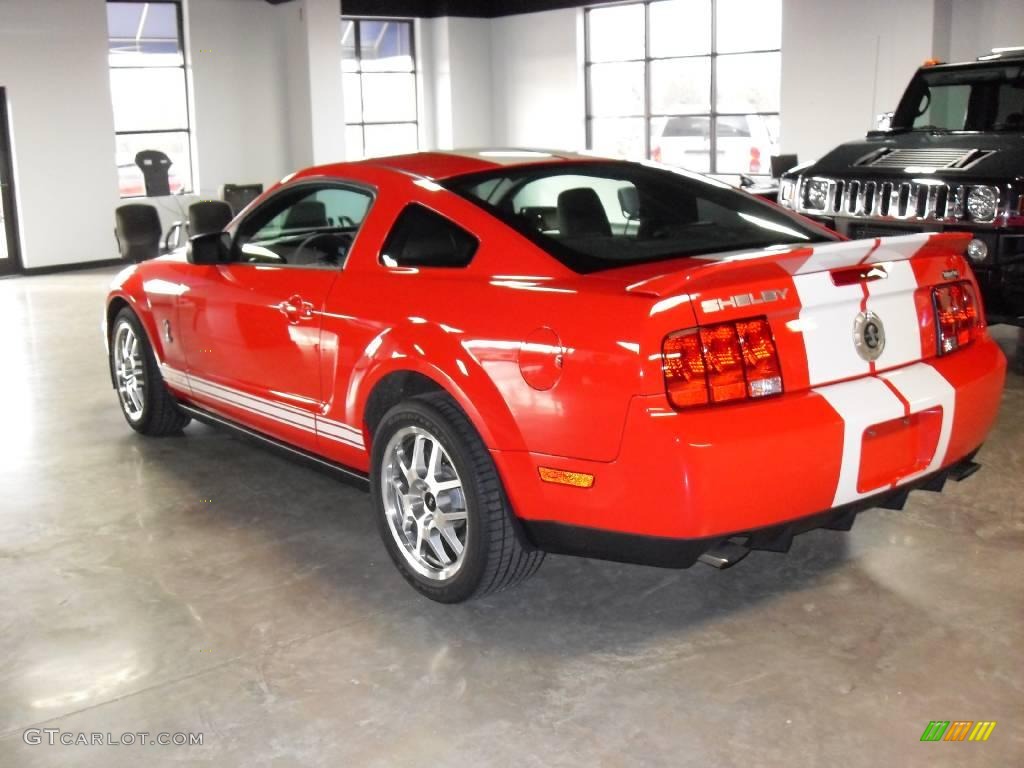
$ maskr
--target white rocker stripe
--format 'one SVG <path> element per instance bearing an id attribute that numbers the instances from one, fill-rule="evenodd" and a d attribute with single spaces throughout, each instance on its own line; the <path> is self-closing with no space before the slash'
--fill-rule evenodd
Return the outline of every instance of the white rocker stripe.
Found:
<path id="1" fill-rule="evenodd" d="M 160 369 L 165 381 L 180 389 L 210 398 L 224 404 L 230 405 L 309 433 L 323 436 L 361 449 L 365 447 L 361 431 L 346 424 L 320 417 L 289 404 L 278 403 L 180 371 L 162 363 Z"/>
<path id="2" fill-rule="evenodd" d="M 364 442 L 361 434 L 357 434 L 354 430 L 346 425 L 339 425 L 339 423 L 331 422 L 318 416 L 317 419 L 317 430 L 319 435 L 360 449 L 364 448 Z"/>
<path id="3" fill-rule="evenodd" d="M 190 376 L 193 392 L 248 411 L 257 415 L 315 434 L 315 421 L 312 414 L 297 414 L 269 403 L 258 398 L 203 381 L 194 377 Z"/>
<path id="4" fill-rule="evenodd" d="M 160 364 L 160 369 L 161 375 L 165 382 L 176 388 L 186 391 L 190 391 L 190 387 L 186 376 L 178 371 L 164 364 Z"/>

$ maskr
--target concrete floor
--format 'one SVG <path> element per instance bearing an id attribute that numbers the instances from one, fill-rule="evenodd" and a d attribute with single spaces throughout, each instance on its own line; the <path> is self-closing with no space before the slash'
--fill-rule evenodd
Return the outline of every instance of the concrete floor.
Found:
<path id="1" fill-rule="evenodd" d="M 193 424 L 182 439 L 143 440 L 125 426 L 108 381 L 98 325 L 109 271 L 0 280 L 0 585 L 0 765 L 426 766 L 870 766 L 1016 766 L 1024 764 L 1024 445 L 1024 375 L 1010 376 L 997 429 L 980 455 L 983 471 L 939 495 L 915 493 L 904 512 L 866 511 L 849 534 L 816 531 L 798 538 L 788 556 L 756 552 L 733 570 L 668 571 L 553 556 L 523 588 L 463 606 L 439 606 L 415 595 L 390 564 L 373 528 L 367 496 L 321 474 L 206 427 Z M 203 746 L 56 746 L 24 744 L 29 727 L 78 732 L 202 732 Z M 988 743 L 919 743 L 926 724 L 932 720 L 997 720 Z M 1015 356 L 1015 331 L 997 329 L 1008 353 Z"/>

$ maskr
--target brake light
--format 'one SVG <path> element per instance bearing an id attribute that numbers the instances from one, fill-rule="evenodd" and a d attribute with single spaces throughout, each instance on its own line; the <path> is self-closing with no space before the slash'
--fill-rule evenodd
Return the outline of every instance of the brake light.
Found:
<path id="1" fill-rule="evenodd" d="M 934 287 L 932 294 L 935 313 L 939 355 L 947 354 L 967 345 L 979 334 L 981 327 L 979 319 L 978 303 L 972 285 L 968 282 L 963 281 Z"/>
<path id="2" fill-rule="evenodd" d="M 667 396 L 674 407 L 681 408 L 781 394 L 783 390 L 780 365 L 770 326 L 765 316 L 740 321 L 720 323 L 670 334 L 663 343 L 662 357 Z"/>

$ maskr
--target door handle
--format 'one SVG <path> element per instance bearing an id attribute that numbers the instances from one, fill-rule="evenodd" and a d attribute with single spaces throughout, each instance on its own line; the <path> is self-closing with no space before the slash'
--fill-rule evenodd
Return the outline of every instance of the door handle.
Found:
<path id="1" fill-rule="evenodd" d="M 311 302 L 303 300 L 301 296 L 296 294 L 283 301 L 277 305 L 277 309 L 286 317 L 289 323 L 295 324 L 303 320 L 308 320 L 313 318 L 313 306 Z"/>

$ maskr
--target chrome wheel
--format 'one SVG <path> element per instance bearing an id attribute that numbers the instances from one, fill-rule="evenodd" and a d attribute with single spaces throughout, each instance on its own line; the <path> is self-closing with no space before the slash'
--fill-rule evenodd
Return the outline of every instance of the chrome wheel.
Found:
<path id="1" fill-rule="evenodd" d="M 145 378 L 142 343 L 129 323 L 122 323 L 116 330 L 112 348 L 114 374 L 123 411 L 132 422 L 139 421 L 143 416 L 145 400 Z"/>
<path id="2" fill-rule="evenodd" d="M 384 451 L 383 469 L 380 478 L 384 510 L 388 527 L 406 561 L 418 573 L 431 580 L 446 581 L 456 574 L 464 561 L 468 528 L 468 515 L 466 497 L 462 483 L 454 464 L 439 439 L 422 428 L 409 426 L 400 429 L 391 437 Z"/>

